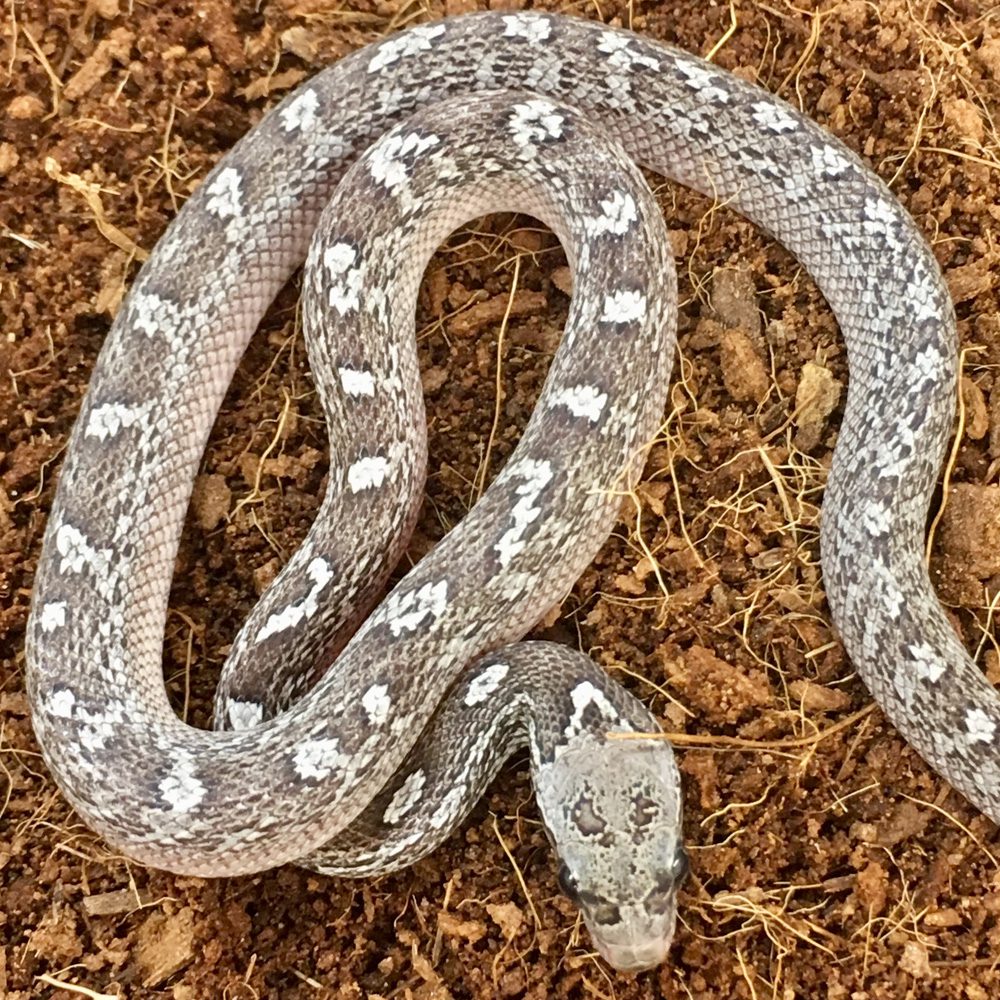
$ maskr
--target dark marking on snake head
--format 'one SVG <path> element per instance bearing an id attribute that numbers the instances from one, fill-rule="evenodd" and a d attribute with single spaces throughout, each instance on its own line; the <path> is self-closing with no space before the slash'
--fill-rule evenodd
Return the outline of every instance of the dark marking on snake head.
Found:
<path id="1" fill-rule="evenodd" d="M 599 836 L 604 833 L 607 827 L 607 821 L 595 811 L 592 798 L 581 797 L 574 806 L 571 814 L 573 822 L 584 836 Z"/>
<path id="2" fill-rule="evenodd" d="M 648 828 L 660 814 L 661 810 L 659 803 L 646 795 L 640 794 L 633 801 L 631 824 L 634 828 L 633 841 L 637 843 L 642 840 Z"/>
<path id="3" fill-rule="evenodd" d="M 622 919 L 620 908 L 613 902 L 593 892 L 583 891 L 578 894 L 578 903 L 587 910 L 592 920 L 598 924 L 606 926 L 611 926 L 620 923 Z"/>
<path id="4" fill-rule="evenodd" d="M 654 887 L 646 896 L 645 905 L 650 912 L 661 914 L 667 913 L 676 906 L 676 896 L 678 887 L 686 878 L 689 872 L 688 855 L 681 846 L 677 850 L 669 868 L 658 871 L 655 876 Z"/>

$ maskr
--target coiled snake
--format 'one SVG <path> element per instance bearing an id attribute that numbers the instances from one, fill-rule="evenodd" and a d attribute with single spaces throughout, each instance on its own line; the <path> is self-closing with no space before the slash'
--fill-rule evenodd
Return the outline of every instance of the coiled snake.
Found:
<path id="1" fill-rule="evenodd" d="M 621 492 L 633 485 L 663 410 L 673 347 L 674 283 L 663 225 L 634 161 L 729 202 L 796 253 L 833 306 L 848 346 L 852 384 L 826 493 L 821 532 L 826 593 L 845 648 L 886 714 L 920 753 L 969 800 L 1000 821 L 1000 701 L 953 634 L 934 596 L 921 557 L 925 515 L 952 421 L 957 369 L 953 311 L 932 255 L 904 210 L 855 155 L 785 103 L 706 62 L 628 32 L 551 14 L 485 12 L 408 29 L 348 56 L 292 93 L 215 167 L 157 245 L 107 337 L 66 456 L 37 575 L 28 639 L 28 683 L 36 731 L 49 767 L 74 808 L 115 846 L 147 864 L 201 876 L 244 873 L 298 859 L 322 871 L 361 875 L 403 866 L 431 849 L 455 827 L 515 743 L 529 742 L 541 813 L 563 863 L 563 885 L 579 903 L 598 949 L 619 968 L 638 969 L 663 960 L 674 928 L 677 885 L 684 874 L 678 770 L 664 740 L 614 738 L 614 732 L 655 732 L 655 719 L 582 655 L 545 643 L 515 644 L 582 572 L 613 525 Z M 238 634 L 219 688 L 215 733 L 184 726 L 169 707 L 161 675 L 162 636 L 173 562 L 196 468 L 229 379 L 265 307 L 305 255 L 316 224 L 303 295 L 313 373 L 326 410 L 333 460 L 318 522 Z M 416 516 L 427 446 L 411 325 L 418 285 L 429 254 L 458 222 L 497 209 L 525 210 L 552 225 L 575 269 L 570 320 L 541 397 L 516 451 L 474 510 L 367 617 L 320 680 L 313 677 L 381 589 Z"/>

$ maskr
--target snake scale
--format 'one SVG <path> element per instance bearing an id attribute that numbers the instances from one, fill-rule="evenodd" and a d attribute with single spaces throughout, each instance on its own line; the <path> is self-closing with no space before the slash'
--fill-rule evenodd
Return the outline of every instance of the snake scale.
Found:
<path id="1" fill-rule="evenodd" d="M 921 556 L 926 513 L 953 419 L 957 360 L 953 309 L 934 259 L 907 213 L 857 156 L 783 101 L 689 54 L 598 23 L 539 13 L 479 13 L 409 28 L 358 51 L 312 78 L 275 108 L 212 170 L 155 247 L 108 334 L 66 454 L 37 573 L 28 637 L 28 686 L 36 732 L 49 768 L 74 808 L 115 847 L 146 864 L 195 875 L 234 875 L 297 860 L 321 871 L 359 876 L 394 869 L 428 852 L 455 828 L 512 748 L 528 743 L 541 814 L 562 864 L 560 882 L 579 905 L 598 950 L 619 969 L 643 969 L 664 959 L 675 926 L 677 888 L 685 873 L 678 769 L 653 717 L 582 654 L 552 644 L 517 642 L 567 590 L 606 539 L 663 413 L 674 345 L 675 285 L 664 225 L 636 163 L 731 204 L 797 254 L 833 307 L 848 347 L 851 384 L 826 494 L 820 535 L 826 594 L 846 650 L 888 718 L 939 773 L 994 820 L 1000 820 L 1000 700 L 954 635 L 935 597 Z M 167 701 L 160 664 L 171 573 L 194 476 L 223 393 L 264 309 L 308 252 L 302 305 L 313 373 L 329 427 L 332 471 L 317 523 L 241 629 L 221 676 L 212 733 L 183 725 Z M 529 212 L 551 225 L 565 247 L 575 276 L 568 326 L 533 415 L 512 457 L 469 515 L 382 600 L 378 599 L 417 515 L 426 461 L 425 424 L 412 328 L 417 289 L 430 254 L 457 224 L 499 209 Z"/>

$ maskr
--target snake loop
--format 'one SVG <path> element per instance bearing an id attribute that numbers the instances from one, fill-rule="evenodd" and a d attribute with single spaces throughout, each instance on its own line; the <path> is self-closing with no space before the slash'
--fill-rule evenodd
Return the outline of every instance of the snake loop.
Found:
<path id="1" fill-rule="evenodd" d="M 1000 819 L 999 699 L 949 628 L 921 563 L 923 522 L 951 423 L 956 381 L 954 314 L 933 257 L 903 208 L 855 155 L 781 100 L 694 57 L 625 31 L 555 15 L 482 13 L 411 28 L 352 54 L 290 94 L 216 166 L 159 242 L 109 332 L 68 449 L 38 571 L 28 637 L 28 684 L 38 742 L 59 785 L 86 821 L 131 857 L 179 872 L 225 876 L 299 859 L 323 871 L 359 875 L 398 868 L 435 847 L 462 818 L 511 746 L 528 742 L 541 812 L 598 949 L 621 969 L 662 961 L 673 932 L 677 886 L 684 873 L 678 771 L 663 740 L 612 737 L 656 728 L 649 713 L 580 654 L 546 644 L 514 644 L 571 585 L 604 540 L 662 413 L 673 349 L 674 279 L 663 224 L 635 163 L 725 199 L 784 243 L 806 266 L 835 310 L 848 347 L 852 383 L 826 495 L 821 535 L 826 592 L 845 648 L 888 717 L 942 775 L 994 819 Z M 170 576 L 194 476 L 221 397 L 262 312 L 309 250 L 303 302 L 312 368 L 330 429 L 331 481 L 316 525 L 239 632 L 219 686 L 214 733 L 188 728 L 169 708 L 160 667 Z M 412 328 L 417 289 L 427 258 L 455 224 L 497 208 L 527 211 L 553 226 L 575 270 L 570 319 L 541 397 L 516 451 L 475 509 L 348 635 L 380 591 L 416 517 L 427 446 Z M 317 677 L 331 650 L 343 646 L 332 669 Z"/>

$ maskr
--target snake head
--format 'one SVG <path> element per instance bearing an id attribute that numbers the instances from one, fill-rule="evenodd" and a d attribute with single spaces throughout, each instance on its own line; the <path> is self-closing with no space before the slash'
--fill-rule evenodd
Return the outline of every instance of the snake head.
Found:
<path id="1" fill-rule="evenodd" d="M 536 763 L 536 791 L 543 820 L 560 861 L 559 880 L 562 891 L 578 905 L 598 952 L 620 971 L 635 972 L 656 966 L 665 960 L 674 932 L 677 910 L 677 891 L 688 872 L 688 860 L 682 844 L 680 778 L 671 748 L 665 740 L 620 738 L 620 734 L 581 734 L 559 749 L 551 761 Z"/>

